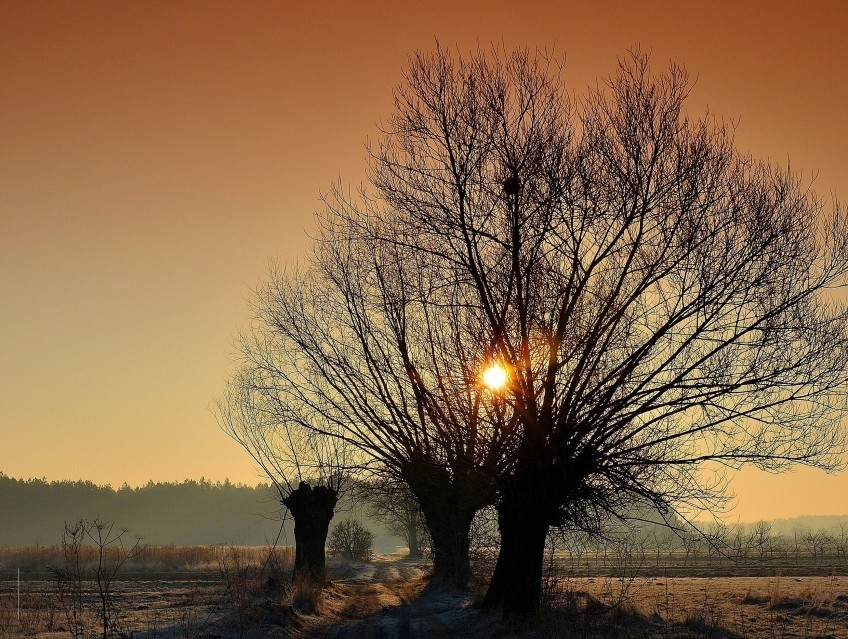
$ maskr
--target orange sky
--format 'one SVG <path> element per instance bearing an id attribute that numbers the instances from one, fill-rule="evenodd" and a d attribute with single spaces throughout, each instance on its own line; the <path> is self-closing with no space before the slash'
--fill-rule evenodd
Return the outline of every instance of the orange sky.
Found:
<path id="1" fill-rule="evenodd" d="M 709 108 L 740 123 L 737 138 L 742 148 L 818 175 L 815 184 L 820 193 L 848 198 L 848 7 L 844 2 L 459 2 L 281 0 L 274 2 L 40 2 L 0 0 L 0 470 L 11 476 L 86 479 L 117 484 L 200 477 L 254 482 L 257 478 L 245 454 L 219 431 L 207 405 L 222 389 L 234 335 L 247 318 L 245 300 L 270 259 L 293 260 L 304 251 L 319 192 L 340 176 L 354 184 L 362 179 L 365 140 L 376 135 L 375 121 L 390 114 L 390 97 L 410 50 L 432 47 L 435 38 L 464 50 L 491 43 L 555 47 L 567 56 L 566 82 L 576 90 L 613 71 L 616 58 L 637 42 L 652 52 L 655 65 L 678 61 L 699 77 L 689 108 Z M 734 482 L 741 519 L 848 513 L 848 476 L 803 470 L 778 478 L 747 471 Z"/>

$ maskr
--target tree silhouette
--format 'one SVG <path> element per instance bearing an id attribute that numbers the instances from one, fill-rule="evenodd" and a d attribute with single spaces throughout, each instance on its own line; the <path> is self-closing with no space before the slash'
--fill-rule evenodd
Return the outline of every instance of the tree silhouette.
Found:
<path id="1" fill-rule="evenodd" d="M 361 497 L 368 505 L 369 514 L 386 525 L 389 533 L 403 539 L 409 549 L 408 560 L 421 560 L 423 548 L 428 544 L 427 538 L 429 534 L 418 501 L 404 483 L 387 479 L 365 483 L 361 488 Z"/>
<path id="2" fill-rule="evenodd" d="M 276 488 L 281 504 L 286 507 L 294 520 L 295 552 L 294 578 L 324 580 L 326 558 L 325 549 L 329 526 L 341 491 L 350 479 L 349 452 L 344 440 L 324 435 L 311 428 L 304 428 L 273 403 L 269 394 L 261 392 L 263 381 L 254 371 L 244 370 L 233 377 L 224 396 L 216 405 L 221 427 L 249 453 Z"/>
<path id="3" fill-rule="evenodd" d="M 848 315 L 828 292 L 846 283 L 848 268 L 848 222 L 840 205 L 828 207 L 793 173 L 736 152 L 731 129 L 708 115 L 694 120 L 682 110 L 691 83 L 680 66 L 652 76 L 647 56 L 634 52 L 612 78 L 577 102 L 563 92 L 559 67 L 546 57 L 520 52 L 457 58 L 440 51 L 415 56 L 369 173 L 378 195 L 363 205 L 380 240 L 419 257 L 418 264 L 437 280 L 460 283 L 455 302 L 476 308 L 485 336 L 479 347 L 510 368 L 510 382 L 503 396 L 518 423 L 513 458 L 499 486 L 498 516 L 503 545 L 485 603 L 512 616 L 531 617 L 538 608 L 545 537 L 550 526 L 583 525 L 599 512 L 620 513 L 627 503 L 650 501 L 665 510 L 688 505 L 712 508 L 725 493 L 700 470 L 707 462 L 733 466 L 749 463 L 774 471 L 794 462 L 833 468 L 846 438 L 844 427 Z"/>
<path id="4" fill-rule="evenodd" d="M 503 427 L 504 407 L 485 400 L 488 391 L 478 383 L 480 335 L 469 335 L 467 311 L 459 306 L 431 304 L 437 291 L 444 293 L 455 285 L 434 280 L 393 246 L 378 242 L 373 234 L 361 234 L 355 223 L 332 209 L 327 216 L 311 263 L 302 270 L 274 271 L 255 296 L 256 324 L 241 340 L 245 361 L 240 384 L 260 396 L 267 420 L 344 443 L 357 450 L 359 468 L 407 485 L 420 506 L 431 537 L 434 560 L 433 582 L 464 588 L 470 578 L 469 531 L 475 512 L 494 502 L 496 478 L 504 473 L 502 450 L 512 445 L 511 429 Z"/>
<path id="5" fill-rule="evenodd" d="M 846 383 L 848 379 L 848 312 L 831 293 L 848 279 L 848 221 L 840 204 L 827 206 L 796 174 L 737 152 L 731 128 L 709 115 L 693 118 L 683 109 L 691 83 L 680 66 L 654 76 L 647 57 L 637 51 L 621 62 L 614 76 L 578 100 L 565 94 L 557 61 L 528 51 L 476 53 L 466 58 L 440 50 L 413 55 L 378 146 L 372 150 L 369 177 L 373 190 L 355 196 L 338 187 L 330 194 L 311 267 L 276 277 L 259 296 L 262 321 L 245 349 L 248 361 L 267 378 L 263 388 L 304 425 L 319 413 L 326 422 L 317 430 L 344 439 L 397 474 L 419 499 L 439 558 L 439 547 L 467 543 L 467 526 L 454 523 L 496 497 L 502 547 L 484 604 L 510 617 L 532 618 L 539 607 L 545 539 L 552 525 L 588 529 L 605 513 L 621 514 L 630 503 L 650 503 L 664 511 L 716 507 L 726 494 L 713 469 L 748 464 L 775 471 L 794 463 L 834 468 L 845 442 Z M 509 371 L 505 389 L 491 392 L 475 381 L 482 366 L 494 360 Z M 446 527 L 454 532 L 450 540 L 437 538 Z"/>

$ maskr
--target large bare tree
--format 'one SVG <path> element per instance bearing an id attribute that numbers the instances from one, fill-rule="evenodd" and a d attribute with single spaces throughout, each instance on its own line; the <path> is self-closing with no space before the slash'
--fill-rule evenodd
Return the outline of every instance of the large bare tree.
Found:
<path id="1" fill-rule="evenodd" d="M 709 115 L 691 117 L 684 109 L 691 82 L 679 66 L 652 75 L 647 57 L 634 52 L 608 81 L 576 100 L 565 92 L 556 60 L 522 51 L 458 56 L 441 50 L 413 56 L 379 144 L 372 150 L 368 193 L 331 192 L 313 258 L 306 270 L 274 275 L 257 296 L 260 322 L 245 344 L 246 360 L 264 375 L 263 392 L 294 421 L 324 433 L 339 437 L 405 481 L 418 499 L 433 537 L 437 575 L 467 576 L 468 526 L 475 510 L 496 499 L 502 546 L 485 603 L 511 617 L 532 617 L 538 609 L 545 538 L 552 525 L 591 530 L 594 518 L 648 502 L 666 510 L 715 507 L 724 496 L 721 483 L 712 482 L 714 467 L 750 464 L 774 471 L 796 462 L 833 469 L 845 444 L 848 314 L 835 293 L 848 276 L 848 222 L 840 205 L 827 205 L 792 171 L 754 160 L 736 150 L 732 128 Z M 493 361 L 505 367 L 509 383 L 498 392 L 478 384 L 480 369 Z"/>
<path id="2" fill-rule="evenodd" d="M 683 109 L 691 84 L 682 67 L 653 75 L 647 57 L 637 52 L 621 62 L 615 75 L 577 101 L 563 91 L 558 64 L 546 57 L 522 51 L 463 57 L 439 51 L 414 56 L 379 147 L 373 152 L 370 179 L 377 192 L 359 206 L 359 226 L 419 266 L 430 280 L 453 284 L 452 301 L 477 319 L 478 351 L 499 360 L 509 371 L 509 383 L 501 398 L 516 424 L 507 473 L 500 477 L 498 511 L 502 546 L 485 604 L 510 616 L 531 617 L 538 608 L 545 536 L 551 526 L 585 525 L 597 512 L 618 512 L 629 503 L 650 501 L 662 508 L 712 507 L 723 498 L 722 486 L 710 483 L 710 464 L 735 467 L 746 463 L 774 471 L 796 463 L 835 468 L 845 443 L 846 379 L 848 375 L 848 316 L 836 293 L 848 274 L 848 221 L 840 204 L 827 205 L 794 173 L 737 152 L 732 128 L 710 116 L 692 117 Z"/>

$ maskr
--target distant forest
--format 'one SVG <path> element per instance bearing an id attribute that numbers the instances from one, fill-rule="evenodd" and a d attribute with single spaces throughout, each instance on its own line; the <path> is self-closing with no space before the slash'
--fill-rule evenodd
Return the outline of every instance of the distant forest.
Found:
<path id="1" fill-rule="evenodd" d="M 146 543 L 159 544 L 228 544 L 255 545 L 273 542 L 279 531 L 280 507 L 270 486 L 262 484 L 253 487 L 240 484 L 188 480 L 181 483 L 150 483 L 140 488 L 100 486 L 88 481 L 46 481 L 42 479 L 14 479 L 0 472 L 0 545 L 54 544 L 60 542 L 65 523 L 98 517 L 143 536 Z"/>
<path id="2" fill-rule="evenodd" d="M 117 489 L 97 485 L 89 481 L 47 481 L 43 479 L 14 479 L 0 472 L 0 545 L 56 544 L 60 542 L 65 523 L 99 517 L 144 537 L 145 543 L 186 545 L 209 544 L 260 545 L 274 542 L 279 532 L 281 509 L 274 490 L 267 484 L 252 486 L 225 481 L 214 483 L 204 479 L 179 482 L 152 483 L 136 488 L 125 485 Z M 387 535 L 380 524 L 365 522 L 377 536 L 374 544 L 389 551 L 401 541 Z M 280 544 L 293 544 L 292 523 L 288 520 Z M 342 505 L 333 522 L 350 515 L 350 508 Z"/>

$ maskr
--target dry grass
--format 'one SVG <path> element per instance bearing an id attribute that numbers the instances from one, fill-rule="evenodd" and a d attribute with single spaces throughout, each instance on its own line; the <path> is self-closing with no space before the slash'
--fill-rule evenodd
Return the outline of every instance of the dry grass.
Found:
<path id="1" fill-rule="evenodd" d="M 222 556 L 236 549 L 244 563 L 259 564 L 267 560 L 269 549 L 263 546 L 185 546 L 164 545 L 160 546 L 145 546 L 143 552 L 126 562 L 123 571 L 133 573 L 187 572 L 219 571 Z M 0 546 L 0 573 L 13 574 L 19 567 L 23 573 L 38 574 L 46 572 L 48 567 L 61 566 L 65 560 L 61 545 L 37 545 L 33 546 Z M 288 564 L 293 562 L 294 550 L 290 547 L 279 547 L 274 550 L 274 560 Z M 83 565 L 92 566 L 96 559 L 96 548 L 90 544 L 82 548 Z M 117 548 L 107 548 L 107 561 L 117 552 Z"/>
<path id="2" fill-rule="evenodd" d="M 782 637 L 824 637 L 848 639 L 848 577 L 774 577 L 683 578 L 639 578 L 631 580 L 624 597 L 601 578 L 575 579 L 570 587 L 584 595 L 583 601 L 598 601 L 607 611 L 595 604 L 595 613 L 584 607 L 570 612 L 573 627 L 581 627 L 585 631 L 575 636 L 626 636 L 635 632 L 645 637 L 741 637 L 771 639 Z"/>
<path id="3" fill-rule="evenodd" d="M 277 600 L 286 588 L 293 561 L 293 549 L 287 548 L 203 546 L 149 546 L 142 555 L 125 565 L 115 586 L 114 601 L 120 620 L 119 632 L 136 637 L 163 638 L 197 636 L 210 627 L 233 628 L 236 636 L 247 636 L 245 630 L 260 619 L 272 624 L 281 621 L 280 612 L 267 607 L 258 609 L 264 602 Z M 44 566 L 61 566 L 65 559 L 59 546 L 0 547 L 0 559 L 7 565 L 17 563 L 22 567 L 20 619 L 17 612 L 16 570 L 7 568 L 0 573 L 0 638 L 27 636 L 38 637 L 71 636 L 68 620 L 57 596 L 55 585 Z M 92 636 L 96 627 L 94 583 L 83 582 L 83 607 L 79 622 L 85 636 Z M 85 548 L 84 563 L 93 563 L 93 549 Z M 91 579 L 91 574 L 84 572 L 85 578 Z"/>
<path id="4" fill-rule="evenodd" d="M 424 590 L 426 566 L 380 556 L 371 564 L 330 561 L 330 585 L 304 581 L 290 582 L 291 550 L 284 549 L 269 556 L 267 549 L 218 548 L 211 554 L 167 548 L 154 555 L 163 563 L 146 563 L 157 572 L 162 564 L 200 567 L 196 574 L 134 574 L 119 584 L 124 626 L 137 639 L 168 639 L 217 636 L 221 639 L 336 637 L 404 637 L 408 639 L 436 639 L 441 636 L 480 639 L 497 636 L 507 639 L 599 639 L 603 637 L 642 637 L 646 639 L 722 638 L 727 639 L 848 639 L 848 577 L 799 577 L 779 575 L 768 577 L 574 577 L 550 575 L 545 584 L 545 603 L 535 631 L 504 628 L 497 618 L 473 607 L 475 595 Z M 21 621 L 17 621 L 14 582 L 0 582 L 0 636 L 4 638 L 58 639 L 71 636 L 47 580 L 23 583 Z"/>
<path id="5" fill-rule="evenodd" d="M 292 580 L 287 589 L 285 597 L 294 611 L 306 614 L 314 614 L 319 612 L 319 605 L 322 599 L 322 594 L 327 580 L 313 578 L 306 576 Z"/>

